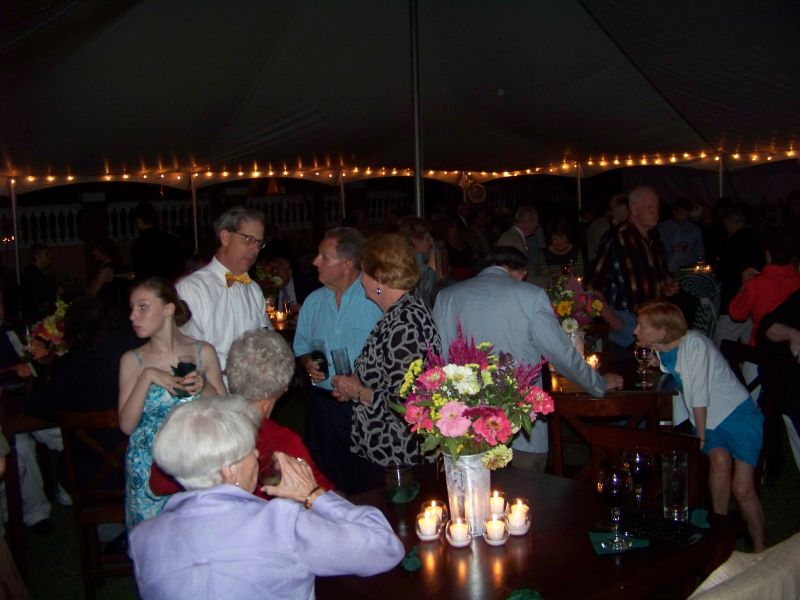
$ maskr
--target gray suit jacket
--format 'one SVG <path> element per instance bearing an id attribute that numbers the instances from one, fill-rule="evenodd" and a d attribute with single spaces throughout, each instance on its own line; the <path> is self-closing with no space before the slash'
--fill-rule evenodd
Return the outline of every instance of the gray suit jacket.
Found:
<path id="1" fill-rule="evenodd" d="M 437 297 L 433 315 L 445 351 L 456 336 L 457 324 L 460 319 L 465 336 L 474 338 L 476 343 L 487 341 L 492 343 L 496 352 L 504 351 L 513 355 L 516 360 L 535 365 L 543 356 L 549 359 L 560 373 L 592 395 L 602 398 L 606 391 L 605 381 L 599 374 L 588 366 L 573 346 L 557 320 L 546 292 L 540 287 L 513 279 L 502 267 L 488 267 L 472 279 L 444 288 Z M 514 448 L 530 452 L 546 452 L 548 448 L 546 422 L 537 420 L 530 441 L 522 432 L 513 443 Z"/>

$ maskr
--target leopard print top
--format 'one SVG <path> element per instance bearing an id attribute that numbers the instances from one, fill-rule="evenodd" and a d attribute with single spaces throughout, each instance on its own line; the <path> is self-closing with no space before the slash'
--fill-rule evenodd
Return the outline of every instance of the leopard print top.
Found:
<path id="1" fill-rule="evenodd" d="M 394 304 L 377 323 L 367 339 L 361 354 L 355 363 L 355 374 L 364 386 L 373 391 L 373 401 L 370 407 L 358 402 L 354 405 L 351 435 L 351 451 L 376 464 L 386 466 L 394 462 L 402 464 L 416 464 L 420 461 L 419 446 L 421 439 L 417 434 L 412 433 L 400 414 L 389 407 L 388 402 L 401 402 L 399 391 L 411 362 L 416 359 L 425 357 L 427 345 L 437 354 L 441 355 L 441 341 L 430 313 L 422 301 L 413 292 L 409 292 Z"/>

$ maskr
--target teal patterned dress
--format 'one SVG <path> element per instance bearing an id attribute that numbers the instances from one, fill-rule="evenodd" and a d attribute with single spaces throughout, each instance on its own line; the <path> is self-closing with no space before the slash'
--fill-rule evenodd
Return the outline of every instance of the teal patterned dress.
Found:
<path id="1" fill-rule="evenodd" d="M 155 384 L 151 384 L 146 395 L 143 411 L 138 425 L 130 436 L 126 456 L 126 494 L 125 498 L 126 518 L 126 527 L 129 532 L 141 521 L 157 516 L 162 510 L 170 496 L 158 496 L 152 493 L 149 484 L 150 472 L 153 459 L 152 452 L 154 437 L 171 409 L 175 406 L 192 400 L 194 396 L 182 398 L 175 397 L 165 389 Z M 198 341 L 196 345 L 196 363 L 198 371 L 202 372 L 201 345 Z M 145 368 L 137 349 L 134 352 L 140 367 Z"/>

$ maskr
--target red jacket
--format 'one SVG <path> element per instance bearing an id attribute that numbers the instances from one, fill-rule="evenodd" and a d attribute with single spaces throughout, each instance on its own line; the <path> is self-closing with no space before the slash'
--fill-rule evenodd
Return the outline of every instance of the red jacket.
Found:
<path id="1" fill-rule="evenodd" d="M 259 473 L 272 469 L 272 456 L 275 451 L 280 451 L 297 458 L 301 458 L 308 463 L 318 484 L 327 490 L 331 490 L 335 487 L 316 466 L 307 449 L 298 434 L 291 430 L 272 421 L 268 418 L 264 418 L 261 425 L 256 442 L 256 447 L 259 452 Z M 153 461 L 149 484 L 153 493 L 160 496 L 173 494 L 183 490 L 177 481 L 162 470 L 157 464 Z M 263 498 L 267 497 L 257 484 L 254 494 Z"/>
<path id="2" fill-rule="evenodd" d="M 764 316 L 776 308 L 793 293 L 800 288 L 800 275 L 795 265 L 770 265 L 765 266 L 762 272 L 747 282 L 731 301 L 728 310 L 730 318 L 737 321 L 744 321 L 750 316 L 754 322 L 749 342 L 754 347 L 759 324 Z"/>

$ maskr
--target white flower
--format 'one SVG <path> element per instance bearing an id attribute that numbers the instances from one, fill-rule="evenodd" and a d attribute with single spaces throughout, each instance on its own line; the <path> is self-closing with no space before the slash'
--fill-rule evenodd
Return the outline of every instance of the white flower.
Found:
<path id="1" fill-rule="evenodd" d="M 449 383 L 455 387 L 458 393 L 463 394 L 475 394 L 480 391 L 480 387 L 478 383 L 476 375 L 473 369 L 469 367 L 452 364 L 449 364 L 443 367 Z"/>
<path id="2" fill-rule="evenodd" d="M 579 328 L 578 322 L 573 318 L 565 318 L 561 324 L 563 329 L 566 333 L 570 334 L 578 330 Z"/>

